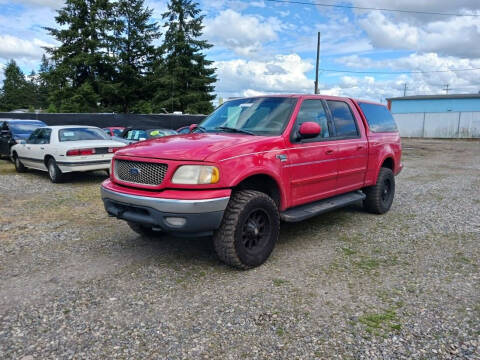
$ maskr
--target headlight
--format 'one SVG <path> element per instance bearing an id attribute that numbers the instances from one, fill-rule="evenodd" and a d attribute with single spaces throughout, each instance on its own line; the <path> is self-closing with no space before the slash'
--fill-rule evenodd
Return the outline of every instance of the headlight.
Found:
<path id="1" fill-rule="evenodd" d="M 175 172 L 172 178 L 172 183 L 179 184 L 216 184 L 219 180 L 219 172 L 218 168 L 214 166 L 196 165 L 183 165 L 178 168 Z"/>

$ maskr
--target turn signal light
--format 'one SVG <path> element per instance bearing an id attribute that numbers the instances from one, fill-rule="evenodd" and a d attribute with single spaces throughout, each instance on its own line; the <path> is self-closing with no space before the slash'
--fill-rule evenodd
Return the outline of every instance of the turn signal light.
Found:
<path id="1" fill-rule="evenodd" d="M 82 156 L 91 155 L 95 154 L 95 149 L 75 149 L 71 150 L 68 150 L 66 154 L 68 156 Z"/>

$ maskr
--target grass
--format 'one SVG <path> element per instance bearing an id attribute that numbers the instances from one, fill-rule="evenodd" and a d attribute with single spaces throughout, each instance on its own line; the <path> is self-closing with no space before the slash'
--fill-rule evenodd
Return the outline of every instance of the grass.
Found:
<path id="1" fill-rule="evenodd" d="M 275 278 L 277 279 L 273 279 L 273 282 L 274 286 L 278 286 L 276 287 L 282 286 L 286 284 L 288 284 L 288 280 L 281 279 L 279 278 Z"/>
<path id="2" fill-rule="evenodd" d="M 366 326 L 366 331 L 371 334 L 377 335 L 381 335 L 391 331 L 400 331 L 402 327 L 400 323 L 396 312 L 396 308 L 392 308 L 386 309 L 381 312 L 373 313 L 368 313 L 358 318 L 358 322 Z"/>

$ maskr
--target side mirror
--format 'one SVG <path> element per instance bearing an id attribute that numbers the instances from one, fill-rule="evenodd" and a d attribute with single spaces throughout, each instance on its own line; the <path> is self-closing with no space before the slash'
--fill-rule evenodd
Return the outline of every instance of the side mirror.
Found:
<path id="1" fill-rule="evenodd" d="M 191 132 L 196 128 L 198 127 L 198 124 L 191 124 L 189 127 L 190 132 Z"/>
<path id="2" fill-rule="evenodd" d="M 19 144 L 26 144 L 27 143 L 26 140 L 21 140 L 20 139 Z"/>
<path id="3" fill-rule="evenodd" d="M 321 134 L 321 127 L 318 123 L 312 122 L 305 122 L 303 123 L 302 123 L 298 131 L 301 138 L 305 139 L 314 138 Z"/>

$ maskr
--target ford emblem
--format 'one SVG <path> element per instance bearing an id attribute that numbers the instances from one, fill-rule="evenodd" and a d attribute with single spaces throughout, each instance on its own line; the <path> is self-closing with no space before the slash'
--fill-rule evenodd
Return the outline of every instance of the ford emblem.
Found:
<path id="1" fill-rule="evenodd" d="M 140 169 L 136 168 L 130 168 L 129 170 L 129 174 L 133 176 L 138 176 L 140 173 Z"/>

